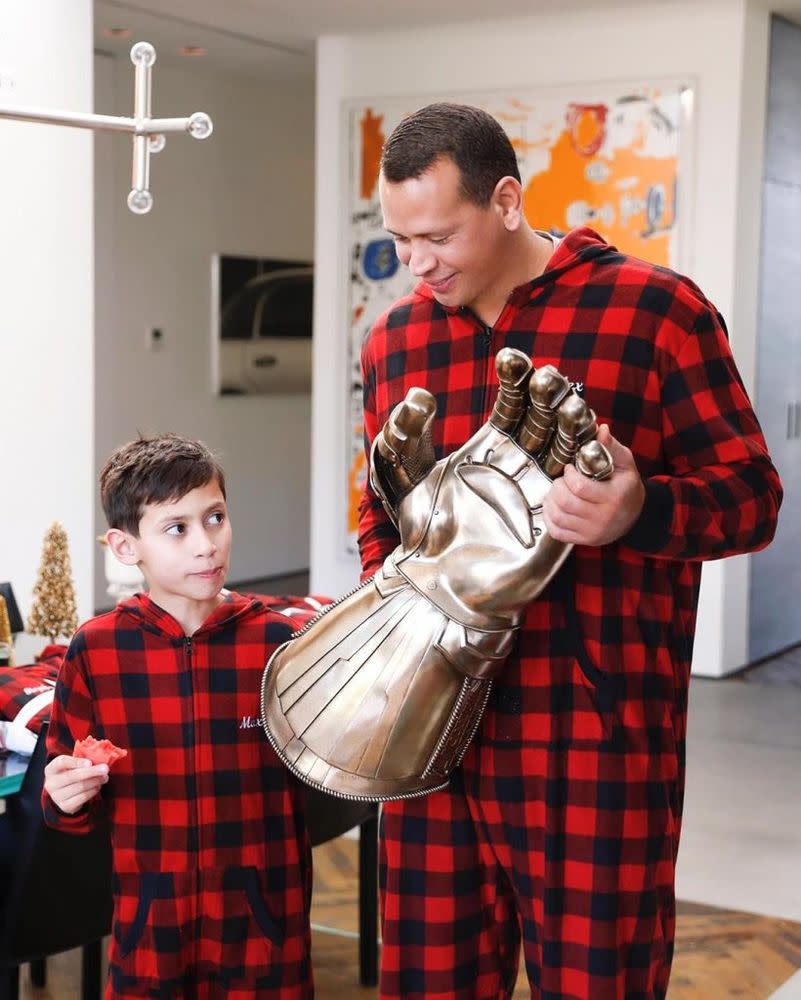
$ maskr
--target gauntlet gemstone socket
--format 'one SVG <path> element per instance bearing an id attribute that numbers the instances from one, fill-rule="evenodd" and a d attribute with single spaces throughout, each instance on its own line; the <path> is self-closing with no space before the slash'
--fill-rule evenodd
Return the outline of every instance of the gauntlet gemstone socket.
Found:
<path id="1" fill-rule="evenodd" d="M 419 796 L 444 786 L 462 758 L 480 722 L 493 680 L 512 648 L 526 608 L 560 568 L 572 547 L 550 537 L 542 517 L 542 501 L 568 462 L 585 475 L 600 480 L 613 473 L 612 457 L 596 438 L 596 416 L 551 364 L 534 370 L 529 358 L 507 347 L 495 356 L 500 389 L 490 418 L 467 443 L 442 461 L 435 461 L 429 430 L 437 408 L 432 394 L 414 387 L 393 411 L 372 445 L 369 481 L 399 531 L 401 542 L 372 578 L 328 608 L 274 653 L 264 671 L 260 713 L 266 734 L 282 761 L 302 780 L 329 793 L 357 800 L 378 801 Z"/>

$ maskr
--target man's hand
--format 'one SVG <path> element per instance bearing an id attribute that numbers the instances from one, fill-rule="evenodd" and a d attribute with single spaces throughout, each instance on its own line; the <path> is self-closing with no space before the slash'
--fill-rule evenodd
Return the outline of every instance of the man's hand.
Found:
<path id="1" fill-rule="evenodd" d="M 99 789 L 108 781 L 108 764 L 93 765 L 88 759 L 65 755 L 61 755 L 54 758 L 45 768 L 44 789 L 58 808 L 65 814 L 75 814 L 98 793 Z"/>
<path id="2" fill-rule="evenodd" d="M 601 425 L 596 439 L 607 447 L 614 464 L 614 472 L 605 480 L 597 481 L 583 475 L 572 465 L 566 466 L 563 475 L 555 481 L 543 504 L 543 517 L 550 536 L 559 541 L 576 545 L 600 546 L 616 541 L 630 529 L 641 513 L 645 498 L 645 488 L 638 471 L 631 451 L 613 437 L 607 425 Z"/>

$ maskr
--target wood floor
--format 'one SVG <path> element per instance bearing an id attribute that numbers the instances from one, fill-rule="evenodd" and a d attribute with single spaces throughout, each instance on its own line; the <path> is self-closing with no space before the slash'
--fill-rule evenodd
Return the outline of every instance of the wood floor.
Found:
<path id="1" fill-rule="evenodd" d="M 668 1000 L 765 1000 L 801 967 L 801 924 L 691 904 L 679 904 L 676 956 Z M 341 933 L 356 935 L 357 924 L 356 841 L 340 838 L 315 849 L 315 889 L 312 913 L 316 1000 L 354 1000 L 377 997 L 377 989 L 358 986 L 358 941 Z M 42 990 L 31 987 L 27 968 L 23 971 L 20 996 L 25 1000 L 79 1000 L 79 952 L 71 952 L 48 961 L 48 986 Z M 522 973 L 514 996 L 516 1000 L 529 1000 L 529 991 Z M 341 934 L 327 933 L 322 927 L 333 928 Z"/>

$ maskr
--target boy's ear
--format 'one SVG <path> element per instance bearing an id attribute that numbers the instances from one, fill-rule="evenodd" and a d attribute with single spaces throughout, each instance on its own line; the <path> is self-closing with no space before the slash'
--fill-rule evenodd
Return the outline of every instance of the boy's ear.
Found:
<path id="1" fill-rule="evenodd" d="M 118 561 L 126 565 L 136 565 L 139 559 L 134 542 L 130 535 L 120 529 L 112 528 L 106 534 L 106 541 Z"/>

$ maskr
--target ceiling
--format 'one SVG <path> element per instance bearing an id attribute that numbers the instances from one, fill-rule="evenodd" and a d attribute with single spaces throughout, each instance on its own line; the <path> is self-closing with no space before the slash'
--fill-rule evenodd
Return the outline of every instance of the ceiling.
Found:
<path id="1" fill-rule="evenodd" d="M 496 0 L 490 5 L 484 0 L 324 0 L 135 0 L 95 0 L 95 47 L 125 57 L 134 41 L 145 40 L 154 43 L 161 63 L 185 65 L 193 60 L 177 54 L 181 46 L 198 46 L 208 50 L 201 63 L 210 71 L 265 80 L 312 81 L 314 73 L 314 46 L 316 37 L 325 34 L 345 34 L 396 29 L 528 15 L 548 11 L 608 9 L 660 4 L 665 0 Z M 801 22 L 801 0 L 753 0 Z M 132 36 L 124 39 L 105 37 L 104 28 L 129 27 Z"/>

